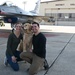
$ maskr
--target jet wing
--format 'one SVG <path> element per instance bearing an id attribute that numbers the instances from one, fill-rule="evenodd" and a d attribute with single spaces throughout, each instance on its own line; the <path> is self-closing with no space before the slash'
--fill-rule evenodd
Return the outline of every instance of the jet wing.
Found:
<path id="1" fill-rule="evenodd" d="M 49 19 L 50 19 L 50 16 L 26 15 L 25 14 L 17 14 L 17 13 L 14 14 L 14 13 L 3 13 L 3 12 L 0 12 L 0 16 L 3 16 L 3 17 L 16 17 L 21 19 L 25 19 L 27 21 L 27 20 L 30 20 L 30 21 L 37 21 L 37 22 L 42 22 L 42 21 L 48 22 Z M 27 20 L 26 19 L 27 19 Z M 20 20 L 19 21 L 20 21 Z M 24 20 L 23 21 L 24 21 Z"/>
<path id="2" fill-rule="evenodd" d="M 31 15 L 19 14 L 15 14 L 12 16 L 20 17 L 24 17 L 22 18 L 27 17 L 31 20 L 36 20 L 34 21 L 38 20 L 36 21 L 42 21 L 43 20 L 47 22 L 48 22 L 48 21 L 50 18 L 50 16 L 45 16 L 35 15 Z"/>

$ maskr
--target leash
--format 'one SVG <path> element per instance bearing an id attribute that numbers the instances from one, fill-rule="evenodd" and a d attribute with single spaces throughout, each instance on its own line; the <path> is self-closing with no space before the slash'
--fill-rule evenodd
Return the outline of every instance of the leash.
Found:
<path id="1" fill-rule="evenodd" d="M 74 36 L 75 34 L 73 34 L 69 41 L 67 43 L 63 48 L 61 51 L 52 63 L 49 67 L 48 71 L 47 69 L 46 72 L 43 74 L 46 75 L 47 74 L 49 70 L 54 64 L 58 58 L 62 53 L 65 49 L 66 47 Z"/>

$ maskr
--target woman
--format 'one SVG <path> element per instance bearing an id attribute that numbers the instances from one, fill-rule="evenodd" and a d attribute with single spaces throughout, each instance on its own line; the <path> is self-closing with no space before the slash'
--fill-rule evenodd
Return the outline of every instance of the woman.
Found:
<path id="1" fill-rule="evenodd" d="M 17 62 L 17 61 L 21 61 L 20 57 L 19 56 L 21 52 L 17 50 L 16 50 L 18 46 L 18 43 L 19 45 L 21 38 L 22 40 L 21 27 L 21 23 L 16 23 L 15 26 L 15 28 L 13 32 L 9 35 L 7 43 L 6 56 L 7 60 L 5 61 L 5 65 L 9 64 L 14 71 L 18 71 L 19 70 L 19 66 Z"/>

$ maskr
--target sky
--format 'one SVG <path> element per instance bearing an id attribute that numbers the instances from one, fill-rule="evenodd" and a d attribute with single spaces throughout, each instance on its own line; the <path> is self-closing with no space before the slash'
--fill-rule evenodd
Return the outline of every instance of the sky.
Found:
<path id="1" fill-rule="evenodd" d="M 5 2 L 10 2 L 14 3 L 14 5 L 18 6 L 26 11 L 30 11 L 33 10 L 36 4 L 35 3 L 39 0 L 1 0 L 0 3 L 1 4 L 3 4 Z M 41 0 L 41 2 L 44 1 L 52 1 L 50 0 Z"/>

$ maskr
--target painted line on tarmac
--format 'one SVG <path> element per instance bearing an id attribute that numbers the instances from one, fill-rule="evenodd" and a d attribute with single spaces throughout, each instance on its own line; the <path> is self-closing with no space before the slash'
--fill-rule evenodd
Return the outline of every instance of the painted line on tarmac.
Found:
<path id="1" fill-rule="evenodd" d="M 62 53 L 70 42 L 73 37 L 74 37 L 75 34 L 75 32 L 66 44 L 58 55 L 49 67 L 48 71 L 47 69 L 46 72 L 43 74 L 46 75 L 50 69 L 54 64 L 58 58 Z"/>

